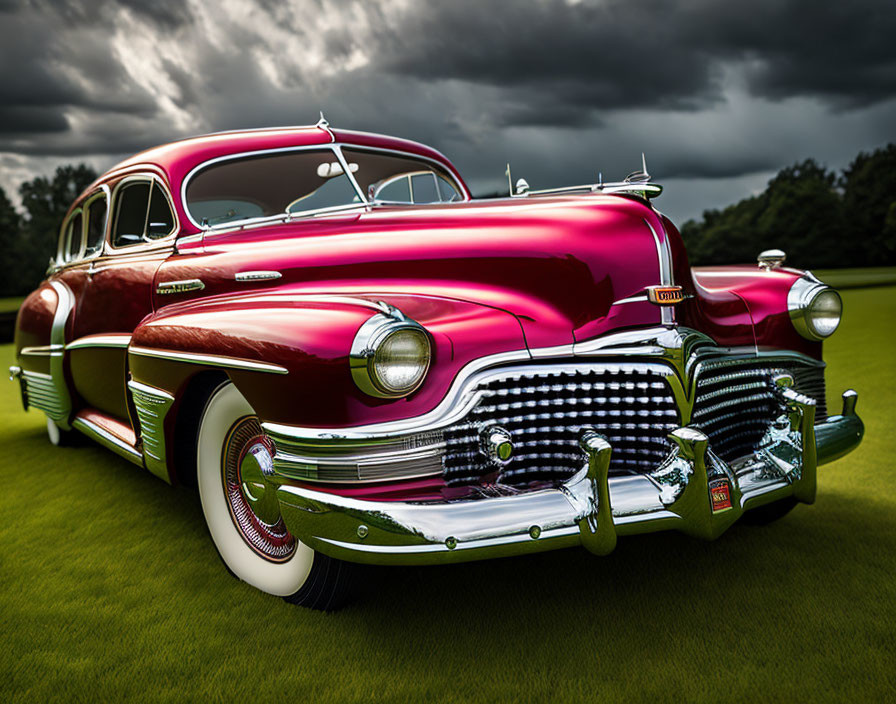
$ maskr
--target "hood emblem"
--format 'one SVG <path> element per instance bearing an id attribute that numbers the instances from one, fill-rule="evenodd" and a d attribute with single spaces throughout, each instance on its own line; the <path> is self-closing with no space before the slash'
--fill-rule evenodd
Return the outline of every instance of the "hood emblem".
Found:
<path id="1" fill-rule="evenodd" d="M 647 295 L 650 302 L 659 305 L 673 305 L 684 301 L 684 294 L 681 286 L 652 286 L 647 288 Z"/>

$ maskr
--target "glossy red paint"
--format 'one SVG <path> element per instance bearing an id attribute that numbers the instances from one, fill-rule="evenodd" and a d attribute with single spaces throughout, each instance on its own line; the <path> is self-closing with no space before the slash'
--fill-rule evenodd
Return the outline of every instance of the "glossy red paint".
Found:
<path id="1" fill-rule="evenodd" d="M 264 421 L 317 428 L 339 428 L 413 417 L 433 409 L 445 396 L 460 370 L 477 358 L 511 352 L 523 357 L 550 347 L 571 355 L 571 345 L 621 330 L 652 327 L 671 321 L 704 332 L 721 345 L 787 348 L 820 357 L 821 345 L 800 338 L 789 321 L 786 293 L 802 272 L 787 270 L 765 272 L 751 266 L 691 269 L 679 231 L 646 201 L 632 196 L 589 194 L 512 198 L 421 206 L 379 206 L 268 225 L 200 232 L 191 222 L 180 199 L 185 177 L 208 160 L 240 153 L 342 144 L 407 152 L 441 163 L 469 193 L 453 166 L 439 152 L 412 142 L 369 134 L 311 127 L 264 130 L 197 137 L 149 150 L 120 163 L 84 192 L 88 195 L 101 185 L 113 186 L 126 174 L 152 172 L 169 188 L 180 227 L 175 238 L 114 252 L 110 247 L 98 258 L 61 267 L 50 278 L 70 288 L 76 304 L 66 323 L 65 342 L 100 334 L 132 334 L 130 353 L 122 347 L 91 353 L 89 347 L 67 354 L 74 412 L 103 413 L 115 422 L 129 422 L 127 377 L 171 392 L 176 401 L 164 423 L 170 454 L 182 396 L 199 374 L 228 374 Z M 361 393 L 351 377 L 348 360 L 352 339 L 382 300 L 424 326 L 433 342 L 432 368 L 421 387 L 404 399 L 380 399 Z M 58 298 L 46 283 L 24 302 L 17 327 L 16 348 L 47 345 Z M 140 349 L 227 357 L 282 366 L 287 374 L 182 362 L 139 354 Z M 664 308 L 644 300 L 647 286 L 681 285 L 686 298 L 682 303 Z M 393 488 L 401 498 L 441 491 L 441 484 L 427 481 Z M 170 294 L 158 293 L 160 283 L 200 279 L 203 289 Z M 238 281 L 237 273 L 275 271 L 280 278 L 264 281 Z M 28 358 L 36 370 L 46 362 Z"/>

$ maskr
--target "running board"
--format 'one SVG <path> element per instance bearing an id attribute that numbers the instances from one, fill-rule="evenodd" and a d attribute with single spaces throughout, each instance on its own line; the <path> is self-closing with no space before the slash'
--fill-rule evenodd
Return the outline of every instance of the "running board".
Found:
<path id="1" fill-rule="evenodd" d="M 86 409 L 79 412 L 72 422 L 72 427 L 78 430 L 101 445 L 139 466 L 144 466 L 142 453 L 136 449 L 136 435 L 129 425 L 117 419 L 113 418 L 93 409 Z"/>

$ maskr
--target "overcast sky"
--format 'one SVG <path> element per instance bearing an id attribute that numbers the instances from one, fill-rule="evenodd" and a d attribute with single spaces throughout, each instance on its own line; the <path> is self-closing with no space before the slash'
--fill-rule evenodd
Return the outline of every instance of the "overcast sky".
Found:
<path id="1" fill-rule="evenodd" d="M 334 126 L 393 134 L 429 143 L 451 158 L 476 193 L 505 187 L 505 162 L 534 188 L 595 181 L 600 170 L 605 179 L 619 179 L 637 168 L 644 150 L 652 176 L 667 187 L 657 205 L 680 222 L 760 190 L 777 169 L 810 156 L 839 169 L 857 153 L 896 140 L 896 0 L 676 0 L 503 0 L 386 1 L 174 0 L 83 2 L 76 0 L 0 0 L 0 184 L 11 197 L 21 179 L 52 172 L 57 164 L 85 160 L 101 171 L 133 152 L 180 137 L 221 129 L 315 123 L 320 108 Z"/>

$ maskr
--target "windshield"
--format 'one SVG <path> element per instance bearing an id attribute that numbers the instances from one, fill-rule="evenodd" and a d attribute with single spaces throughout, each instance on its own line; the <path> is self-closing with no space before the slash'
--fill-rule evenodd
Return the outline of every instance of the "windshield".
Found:
<path id="1" fill-rule="evenodd" d="M 269 154 L 232 159 L 204 168 L 189 181 L 186 193 L 187 208 L 195 221 L 208 226 L 227 224 L 249 219 L 303 212 L 361 203 L 361 199 L 331 149 L 322 149 Z"/>
<path id="2" fill-rule="evenodd" d="M 195 222 L 205 227 L 225 226 L 253 219 L 317 211 L 329 208 L 350 206 L 364 202 L 332 149 L 321 148 L 236 157 L 201 168 L 188 182 L 186 192 L 186 208 Z M 415 204 L 451 202 L 463 199 L 461 187 L 442 166 L 408 156 L 350 148 L 342 152 L 350 172 L 368 201 Z"/>

